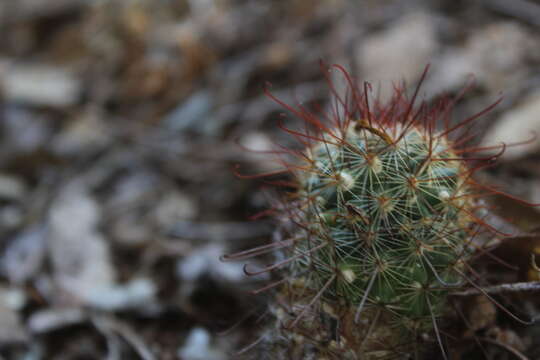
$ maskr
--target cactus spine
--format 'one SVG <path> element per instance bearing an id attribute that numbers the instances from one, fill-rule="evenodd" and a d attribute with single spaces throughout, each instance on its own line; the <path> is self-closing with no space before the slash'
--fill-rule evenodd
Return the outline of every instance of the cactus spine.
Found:
<path id="1" fill-rule="evenodd" d="M 448 293 L 467 282 L 468 261 L 474 249 L 471 242 L 479 232 L 498 232 L 482 221 L 478 214 L 482 207 L 475 199 L 481 186 L 470 177 L 478 167 L 470 167 L 470 163 L 487 159 L 472 159 L 469 155 L 480 149 L 462 149 L 466 139 L 462 130 L 497 103 L 456 124 L 451 124 L 448 113 L 454 103 L 444 100 L 431 107 L 424 103 L 415 107 L 419 86 L 411 99 L 398 87 L 388 104 L 369 103 L 369 84 L 360 89 L 342 67 L 335 65 L 331 68 L 342 75 L 348 84 L 346 95 L 340 96 L 329 81 L 334 97 L 330 113 L 308 111 L 302 106 L 290 106 L 268 95 L 313 128 L 304 132 L 283 128 L 303 144 L 304 151 L 289 151 L 298 159 L 287 164 L 287 170 L 294 175 L 294 191 L 289 194 L 282 207 L 283 239 L 265 247 L 243 252 L 240 259 L 279 249 L 282 257 L 274 264 L 256 272 L 245 268 L 248 275 L 280 269 L 283 279 L 274 284 L 280 284 L 273 312 L 279 321 L 276 329 L 265 339 L 275 359 L 366 359 L 418 357 L 418 339 L 429 339 L 443 348 L 436 320 L 448 313 Z"/>

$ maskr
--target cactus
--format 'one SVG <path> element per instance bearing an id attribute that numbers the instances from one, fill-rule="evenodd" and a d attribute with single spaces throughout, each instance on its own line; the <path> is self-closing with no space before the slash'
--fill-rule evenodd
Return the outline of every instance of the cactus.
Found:
<path id="1" fill-rule="evenodd" d="M 304 133 L 281 126 L 305 147 L 302 151 L 288 150 L 297 160 L 285 163 L 287 172 L 293 174 L 292 189 L 280 207 L 278 217 L 284 219 L 279 235 L 283 238 L 268 245 L 233 255 L 228 259 L 242 259 L 276 250 L 278 258 L 275 263 L 258 271 L 245 269 L 248 276 L 278 270 L 283 278 L 262 289 L 278 288 L 272 312 L 278 320 L 274 329 L 265 333 L 258 346 L 272 353 L 271 359 L 366 359 L 419 357 L 422 341 L 437 342 L 445 355 L 437 320 L 449 314 L 448 295 L 452 290 L 465 285 L 477 286 L 466 276 L 470 269 L 469 260 L 475 252 L 475 239 L 479 233 L 502 234 L 482 220 L 483 204 L 477 200 L 480 192 L 496 191 L 476 182 L 471 175 L 495 157 L 475 158 L 470 154 L 495 148 L 463 148 L 469 139 L 466 132 L 475 119 L 492 109 L 495 104 L 456 124 L 450 120 L 451 101 L 444 100 L 432 106 L 415 104 L 420 84 L 411 99 L 407 97 L 402 87 L 396 87 L 393 98 L 385 105 L 370 99 L 370 88 L 367 83 L 361 89 L 341 66 L 335 65 L 331 68 L 344 76 L 348 92 L 341 97 L 329 79 L 333 100 L 330 113 L 309 111 L 301 105 L 289 106 L 268 93 L 272 98 L 308 124 Z"/>

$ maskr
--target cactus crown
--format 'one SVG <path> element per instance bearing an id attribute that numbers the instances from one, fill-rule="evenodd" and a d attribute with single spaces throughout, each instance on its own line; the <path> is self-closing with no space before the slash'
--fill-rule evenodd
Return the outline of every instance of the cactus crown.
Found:
<path id="1" fill-rule="evenodd" d="M 358 307 L 358 315 L 362 306 L 370 304 L 384 306 L 397 315 L 407 326 L 424 327 L 432 322 L 432 316 L 438 316 L 449 284 L 459 284 L 458 270 L 469 252 L 467 245 L 472 222 L 469 213 L 473 205 L 468 197 L 470 190 L 464 178 L 467 170 L 457 158 L 448 140 L 419 127 L 412 127 L 403 132 L 397 131 L 398 122 L 392 128 L 378 129 L 365 121 L 347 123 L 342 137 L 325 135 L 320 143 L 308 148 L 303 169 L 298 173 L 299 189 L 296 197 L 304 204 L 301 209 L 302 223 L 309 226 L 296 234 L 292 267 L 295 273 L 307 275 L 309 286 L 320 290 L 324 299 L 343 299 Z"/>
<path id="2" fill-rule="evenodd" d="M 353 320 L 355 331 L 335 330 L 342 335 L 341 347 L 357 353 L 363 347 L 362 357 L 368 352 L 369 337 L 393 338 L 392 346 L 398 346 L 395 338 L 405 339 L 435 330 L 440 343 L 436 320 L 447 312 L 447 295 L 454 288 L 468 283 L 475 286 L 466 275 L 469 270 L 468 260 L 475 250 L 474 238 L 481 233 L 502 234 L 482 220 L 483 204 L 476 198 L 496 191 L 475 181 L 471 175 L 497 157 L 475 158 L 471 153 L 498 148 L 465 148 L 471 124 L 480 116 L 492 109 L 499 101 L 461 122 L 452 123 L 449 112 L 456 100 L 442 100 L 430 107 L 425 103 L 415 106 L 420 84 L 409 99 L 402 87 L 396 85 L 394 95 L 386 105 L 370 99 L 370 84 L 359 87 L 341 66 L 335 65 L 325 71 L 333 96 L 329 112 L 307 110 L 303 105 L 289 106 L 268 92 L 268 96 L 305 121 L 307 129 L 303 132 L 280 126 L 305 146 L 303 151 L 287 151 L 298 159 L 292 162 L 283 161 L 287 171 L 293 174 L 293 188 L 281 208 L 280 215 L 297 226 L 290 227 L 284 239 L 265 246 L 240 253 L 229 258 L 246 258 L 279 249 L 288 256 L 259 271 L 245 270 L 249 275 L 280 269 L 285 278 L 274 284 L 286 284 L 277 296 L 288 297 L 288 316 L 278 315 L 281 320 L 288 319 L 287 328 L 300 328 L 305 336 L 315 331 L 314 317 L 304 321 L 313 311 L 333 317 L 346 324 Z M 331 69 L 342 75 L 347 85 L 347 94 L 339 95 L 328 73 Z M 386 331 L 375 328 L 377 321 L 390 329 Z M 326 333 L 335 340 L 340 336 Z M 353 350 L 352 343 L 362 343 Z M 420 85 L 428 71 L 426 66 Z"/>

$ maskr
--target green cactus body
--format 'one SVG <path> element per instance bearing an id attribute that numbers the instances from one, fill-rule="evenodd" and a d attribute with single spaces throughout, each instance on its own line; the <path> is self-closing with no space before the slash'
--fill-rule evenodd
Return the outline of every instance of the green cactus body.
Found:
<path id="1" fill-rule="evenodd" d="M 304 144 L 303 152 L 290 151 L 299 159 L 287 165 L 293 176 L 295 189 L 283 203 L 284 239 L 271 246 L 246 252 L 250 257 L 277 248 L 287 257 L 256 273 L 280 269 L 284 279 L 275 284 L 283 284 L 276 293 L 277 301 L 273 312 L 279 321 L 271 342 L 274 353 L 288 353 L 278 358 L 289 359 L 356 359 L 399 358 L 418 353 L 417 339 L 428 338 L 442 346 L 436 321 L 448 313 L 448 293 L 467 282 L 468 261 L 473 253 L 472 239 L 481 230 L 492 231 L 476 214 L 481 207 L 475 199 L 479 186 L 470 178 L 475 169 L 468 166 L 467 152 L 458 147 L 463 138 L 449 139 L 496 104 L 452 126 L 447 117 L 452 103 L 444 102 L 433 107 L 414 105 L 418 89 L 410 100 L 399 87 L 388 104 L 368 104 L 367 85 L 361 91 L 341 66 L 334 66 L 345 78 L 349 86 L 346 97 L 337 96 L 331 81 L 335 107 L 331 114 L 310 112 L 300 105 L 293 107 L 271 97 L 317 130 L 302 133 L 284 128 Z M 330 126 L 322 119 L 332 119 Z"/>
<path id="2" fill-rule="evenodd" d="M 423 133 L 421 129 L 410 129 L 399 139 L 387 139 L 371 129 L 356 122 L 350 122 L 344 139 L 319 143 L 308 149 L 305 169 L 298 176 L 300 188 L 298 196 L 304 198 L 303 221 L 311 226 L 303 231 L 304 238 L 295 242 L 294 252 L 297 259 L 292 265 L 297 274 L 306 274 L 313 289 L 320 289 L 329 282 L 333 282 L 320 295 L 326 299 L 344 299 L 353 305 L 372 304 L 386 307 L 406 324 L 416 324 L 422 329 L 432 323 L 432 316 L 438 316 L 449 285 L 460 281 L 455 269 L 466 256 L 467 226 L 469 221 L 462 208 L 468 204 L 458 201 L 468 191 L 460 177 L 465 171 L 458 160 L 442 160 L 456 157 L 446 139 Z M 394 133 L 387 130 L 386 135 Z"/>

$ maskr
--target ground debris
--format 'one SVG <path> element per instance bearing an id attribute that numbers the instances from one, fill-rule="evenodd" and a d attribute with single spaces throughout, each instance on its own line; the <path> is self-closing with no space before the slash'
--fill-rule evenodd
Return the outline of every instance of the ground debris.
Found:
<path id="1" fill-rule="evenodd" d="M 328 92 L 319 61 L 341 64 L 360 80 L 371 79 L 380 96 L 400 80 L 413 87 L 427 64 L 432 65 L 418 97 L 436 103 L 444 92 L 456 96 L 475 75 L 476 83 L 456 106 L 450 121 L 463 119 L 504 94 L 501 104 L 479 121 L 479 129 L 471 129 L 471 145 L 484 144 L 512 143 L 530 140 L 525 146 L 507 146 L 503 165 L 482 170 L 488 181 L 531 202 L 540 202 L 538 128 L 540 69 L 537 5 L 528 0 L 517 1 L 512 6 L 493 0 L 478 3 L 444 0 L 368 0 L 362 3 L 339 0 L 312 3 L 301 0 L 204 0 L 154 1 L 17 0 L 0 2 L 0 235 L 0 359 L 17 359 L 216 359 L 235 358 L 235 351 L 261 339 L 258 330 L 265 325 L 265 304 L 272 291 L 253 296 L 246 293 L 263 288 L 270 277 L 246 278 L 242 261 L 221 262 L 219 256 L 263 245 L 272 237 L 275 225 L 264 216 L 279 191 L 250 175 L 276 171 L 275 182 L 286 184 L 283 161 L 294 162 L 298 145 L 279 128 L 298 130 L 301 125 L 291 113 L 265 95 L 265 89 L 286 103 L 326 109 Z M 540 246 L 528 233 L 540 226 L 538 211 L 517 201 L 492 199 L 498 213 L 481 215 L 486 222 L 516 236 L 493 242 L 493 254 L 518 270 L 495 265 L 487 255 L 479 257 L 478 273 L 492 286 L 540 280 L 530 258 L 533 253 L 540 264 Z M 474 302 L 473 310 L 465 308 L 464 317 L 471 321 L 471 328 L 457 333 L 468 343 L 456 353 L 464 359 L 477 359 L 476 335 L 492 356 L 509 356 L 509 348 L 533 359 L 539 357 L 537 330 L 510 325 L 499 309 Z M 536 292 L 493 293 L 513 311 L 522 309 L 533 316 L 540 313 Z M 249 259 L 249 269 L 260 269 L 272 254 L 262 259 Z M 454 296 L 467 303 L 473 295 Z M 273 360 L 288 360 L 267 354 Z"/>

